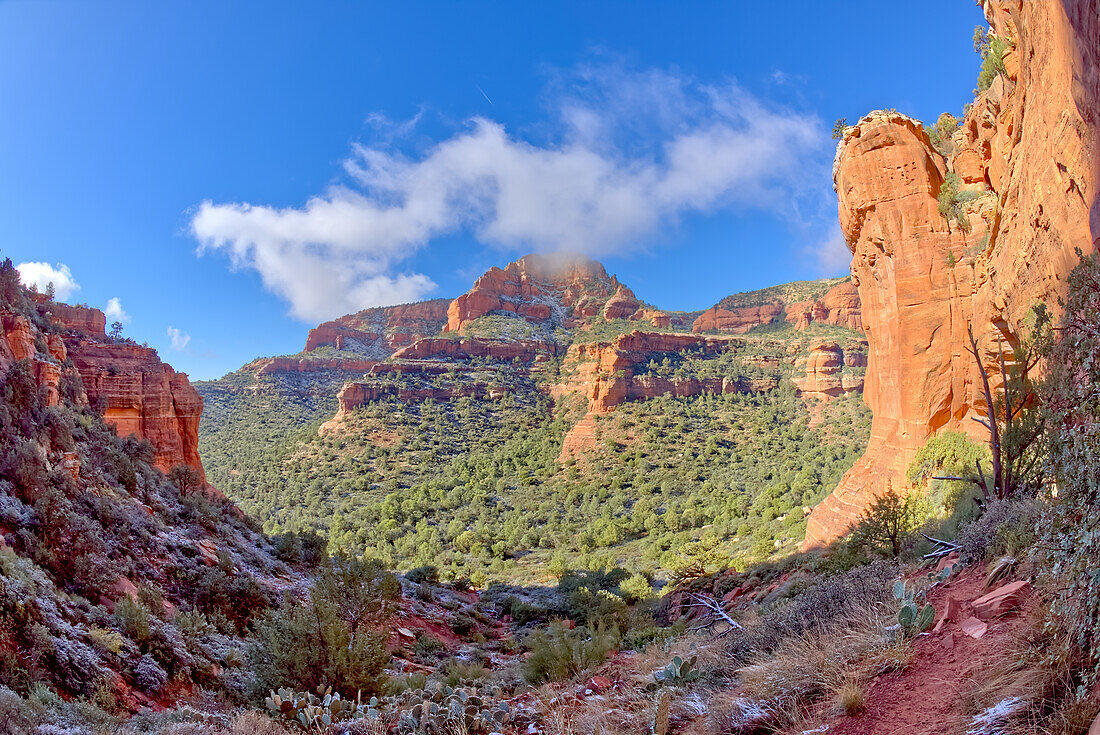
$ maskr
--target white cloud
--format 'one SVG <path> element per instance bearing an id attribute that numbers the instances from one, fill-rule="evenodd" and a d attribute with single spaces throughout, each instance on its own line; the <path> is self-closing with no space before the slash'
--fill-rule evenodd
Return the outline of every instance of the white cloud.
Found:
<path id="1" fill-rule="evenodd" d="M 107 323 L 120 322 L 124 324 L 130 323 L 131 317 L 123 308 L 118 297 L 111 297 L 108 301 L 104 311 Z"/>
<path id="2" fill-rule="evenodd" d="M 189 334 L 183 332 L 179 329 L 169 325 L 167 332 L 170 342 L 171 349 L 178 351 L 184 350 L 187 346 L 191 338 Z"/>
<path id="3" fill-rule="evenodd" d="M 28 288 L 33 285 L 41 292 L 45 292 L 49 284 L 53 284 L 55 292 L 55 298 L 59 301 L 65 301 L 80 288 L 67 265 L 60 263 L 52 266 L 45 262 L 26 262 L 15 266 L 19 273 L 21 282 Z"/>
<path id="4" fill-rule="evenodd" d="M 827 237 L 814 245 L 811 249 L 811 253 L 824 276 L 834 276 L 843 275 L 849 272 L 852 256 L 838 225 L 834 223 Z"/>
<path id="5" fill-rule="evenodd" d="M 423 274 L 394 274 L 396 267 L 434 237 L 466 229 L 482 242 L 511 250 L 574 251 L 597 257 L 637 249 L 681 215 L 729 206 L 762 208 L 787 216 L 794 197 L 806 187 L 806 157 L 824 146 L 825 132 L 817 119 L 770 107 L 732 83 L 714 87 L 663 71 L 629 73 L 615 66 L 579 69 L 555 96 L 556 135 L 545 143 L 521 139 L 493 120 L 475 117 L 469 126 L 414 156 L 403 155 L 388 138 L 381 143 L 356 145 L 344 168 L 352 181 L 311 198 L 301 208 L 204 201 L 193 215 L 190 228 L 203 250 L 226 250 L 234 266 L 257 270 L 267 288 L 289 301 L 293 315 L 314 322 L 367 307 L 422 298 L 435 285 Z"/>

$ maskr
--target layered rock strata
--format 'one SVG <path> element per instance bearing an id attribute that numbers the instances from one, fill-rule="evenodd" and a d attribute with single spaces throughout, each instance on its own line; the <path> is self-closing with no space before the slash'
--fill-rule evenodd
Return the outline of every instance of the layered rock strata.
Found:
<path id="1" fill-rule="evenodd" d="M 822 545 L 845 533 L 879 493 L 904 486 L 905 469 L 921 445 L 937 431 L 954 428 L 984 440 L 971 417 L 988 413 L 978 387 L 976 362 L 965 350 L 971 328 L 979 342 L 979 352 L 991 369 L 1021 334 L 1032 305 L 1042 302 L 1056 310 L 1069 273 L 1079 260 L 1076 251 L 1093 252 L 1100 219 L 1096 205 L 1100 38 L 1100 8 L 1096 1 L 982 3 L 994 34 L 1017 42 L 1005 59 L 1005 71 L 971 105 L 945 155 L 935 148 L 919 122 L 893 112 L 872 113 L 847 130 L 838 146 L 834 170 L 841 228 L 853 257 L 851 271 L 858 289 L 870 351 L 864 396 L 874 415 L 868 450 L 809 518 L 804 548 Z M 967 199 L 950 219 L 939 213 L 936 198 L 949 171 L 959 174 Z"/>

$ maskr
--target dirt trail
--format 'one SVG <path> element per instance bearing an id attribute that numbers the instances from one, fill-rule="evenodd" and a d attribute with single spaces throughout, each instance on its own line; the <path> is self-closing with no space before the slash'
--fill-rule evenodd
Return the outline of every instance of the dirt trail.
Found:
<path id="1" fill-rule="evenodd" d="M 888 673 L 875 678 L 866 688 L 866 710 L 861 715 L 808 726 L 808 731 L 827 723 L 829 729 L 817 731 L 835 735 L 942 735 L 965 732 L 965 725 L 973 715 L 966 702 L 982 662 L 1006 645 L 1016 630 L 1027 621 L 1031 600 L 1025 600 L 1023 608 L 1003 618 L 989 622 L 988 631 L 979 639 L 973 639 L 960 631 L 958 621 L 970 616 L 969 606 L 964 602 L 962 613 L 955 622 L 945 623 L 941 631 L 920 636 L 913 644 L 912 664 L 901 673 Z M 947 596 L 967 602 L 983 595 L 983 570 L 973 569 L 965 572 L 958 578 L 934 590 L 928 599 L 936 608 L 938 621 L 943 612 Z"/>

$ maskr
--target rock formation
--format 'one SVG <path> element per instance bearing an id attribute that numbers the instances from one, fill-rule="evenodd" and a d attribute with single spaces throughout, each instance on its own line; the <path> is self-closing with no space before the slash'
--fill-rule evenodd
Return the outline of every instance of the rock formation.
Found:
<path id="1" fill-rule="evenodd" d="M 828 401 L 836 397 L 850 393 L 859 393 L 863 391 L 864 379 L 861 373 L 843 370 L 847 368 L 860 368 L 866 366 L 866 356 L 861 352 L 853 350 L 845 350 L 835 342 L 827 342 L 812 346 L 808 354 L 795 361 L 795 373 L 792 379 L 802 398 Z"/>
<path id="2" fill-rule="evenodd" d="M 795 300 L 790 300 L 787 295 L 775 289 L 765 289 L 762 303 L 740 304 L 741 299 L 731 297 L 708 309 L 698 316 L 692 325 L 692 332 L 699 333 L 716 331 L 737 334 L 742 334 L 755 327 L 773 323 L 782 319 L 800 329 L 806 329 L 812 322 L 841 326 L 855 330 L 862 330 L 859 295 L 854 282 L 845 278 L 818 298 Z"/>
<path id="3" fill-rule="evenodd" d="M 532 323 L 574 328 L 585 320 L 601 315 L 604 319 L 647 318 L 633 292 L 613 276 L 609 277 L 600 263 L 578 255 L 535 255 L 524 256 L 503 269 L 494 267 L 481 276 L 469 291 L 452 301 L 448 307 L 445 331 L 461 333 L 471 321 L 493 313 L 501 313 L 520 317 Z"/>
<path id="4" fill-rule="evenodd" d="M 265 375 L 277 373 L 305 373 L 334 371 L 360 373 L 366 372 L 378 362 L 378 360 L 347 358 L 316 358 L 308 356 L 304 357 L 285 357 L 259 358 L 245 365 L 240 369 L 259 375 Z"/>
<path id="5" fill-rule="evenodd" d="M 609 342 L 571 345 L 563 366 L 563 373 L 572 372 L 572 376 L 552 388 L 554 397 L 561 398 L 571 393 L 579 393 L 587 402 L 588 412 L 565 437 L 560 457 L 563 461 L 576 456 L 595 446 L 595 422 L 598 415 L 607 413 L 625 401 L 643 400 L 664 395 L 687 397 L 710 393 L 753 392 L 765 391 L 778 386 L 778 377 L 747 380 L 727 377 L 685 378 L 663 377 L 640 369 L 656 355 L 687 352 L 699 356 L 715 356 L 723 352 L 736 349 L 743 344 L 741 340 L 730 337 L 706 337 L 694 335 L 634 331 Z"/>
<path id="6" fill-rule="evenodd" d="M 48 334 L 39 331 L 26 317 L 7 311 L 0 312 L 3 337 L 0 341 L 0 371 L 6 370 L 13 361 L 27 360 L 39 386 L 45 391 L 48 405 L 57 405 L 61 377 L 67 372 L 83 386 L 84 393 L 77 399 L 101 412 L 108 424 L 114 425 L 120 436 L 132 435 L 149 440 L 154 449 L 154 464 L 164 472 L 177 465 L 191 466 L 206 481 L 197 447 L 202 400 L 183 373 L 178 373 L 159 359 L 155 350 L 128 342 L 109 340 L 104 332 L 105 318 L 100 310 L 57 303 L 40 296 L 32 297 L 40 312 L 49 318 L 61 332 Z M 79 467 L 79 458 L 70 459 L 69 471 Z"/>
<path id="7" fill-rule="evenodd" d="M 1005 61 L 1006 72 L 974 100 L 946 157 L 936 150 L 919 122 L 893 112 L 873 112 L 848 129 L 838 146 L 834 170 L 841 228 L 853 257 L 851 272 L 858 289 L 869 346 L 865 396 L 874 416 L 869 449 L 809 518 L 805 548 L 821 545 L 844 533 L 879 493 L 904 486 L 905 469 L 919 447 L 934 433 L 948 427 L 980 436 L 970 416 L 987 413 L 976 383 L 976 365 L 964 348 L 970 327 L 989 366 L 1016 340 L 1033 304 L 1042 302 L 1056 309 L 1067 275 L 1078 262 L 1076 251 L 1092 252 L 1100 221 L 1096 203 L 1097 167 L 1096 133 L 1100 109 L 1100 15 L 1095 1 L 1038 2 L 983 2 L 987 19 L 996 35 L 1016 39 L 1016 47 Z M 937 211 L 937 195 L 949 170 L 957 173 L 970 197 L 958 218 L 947 219 Z"/>
<path id="8" fill-rule="evenodd" d="M 355 352 L 381 360 L 400 346 L 409 344 L 419 338 L 438 334 L 446 322 L 448 301 L 444 298 L 410 304 L 368 309 L 320 324 L 309 332 L 304 350 L 307 353 L 324 346 L 330 346 L 337 350 Z"/>

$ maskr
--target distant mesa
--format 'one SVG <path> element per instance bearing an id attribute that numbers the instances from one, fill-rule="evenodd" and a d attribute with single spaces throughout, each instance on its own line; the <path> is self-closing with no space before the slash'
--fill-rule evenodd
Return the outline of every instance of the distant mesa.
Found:
<path id="1" fill-rule="evenodd" d="M 728 297 L 698 316 L 692 325 L 692 331 L 697 333 L 716 332 L 742 334 L 754 328 L 771 324 L 781 320 L 793 325 L 797 329 L 806 329 L 813 323 L 834 325 L 862 331 L 861 308 L 857 286 L 849 279 L 842 279 L 818 297 L 812 294 L 824 282 L 804 282 Z M 810 294 L 799 293 L 799 287 Z"/>

